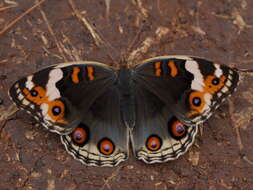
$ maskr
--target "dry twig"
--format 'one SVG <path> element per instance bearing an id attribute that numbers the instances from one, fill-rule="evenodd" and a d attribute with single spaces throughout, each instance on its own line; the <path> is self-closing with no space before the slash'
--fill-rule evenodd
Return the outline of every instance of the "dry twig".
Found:
<path id="1" fill-rule="evenodd" d="M 244 145 L 243 145 L 240 133 L 240 126 L 234 126 L 235 120 L 235 118 L 233 116 L 234 109 L 234 105 L 230 99 L 229 102 L 229 113 L 231 118 L 232 124 L 232 126 L 235 130 L 237 139 L 237 143 L 239 148 L 239 151 L 242 152 L 244 148 Z M 252 165 L 253 165 L 253 161 L 250 160 L 250 158 L 249 160 L 247 156 L 243 154 L 242 159 L 246 161 L 248 163 Z"/>
<path id="2" fill-rule="evenodd" d="M 74 13 L 76 16 L 84 25 L 89 31 L 91 34 L 95 42 L 98 47 L 104 44 L 104 42 L 101 38 L 96 32 L 94 28 L 91 26 L 86 18 L 80 14 L 80 13 L 76 8 L 74 2 L 71 0 L 69 0 L 69 3 L 74 12 Z"/>
<path id="3" fill-rule="evenodd" d="M 40 1 L 34 5 L 30 8 L 28 9 L 23 13 L 11 22 L 8 24 L 0 31 L 0 35 L 4 34 L 4 33 L 19 21 L 25 16 L 30 13 L 36 8 L 44 2 L 46 0 L 42 0 Z"/>
<path id="4" fill-rule="evenodd" d="M 39 9 L 43 19 L 46 24 L 49 31 L 49 32 L 53 38 L 58 49 L 61 55 L 65 62 L 67 62 L 67 59 L 65 55 L 64 54 L 61 43 L 59 42 L 49 22 L 44 11 L 40 8 L 41 9 Z"/>

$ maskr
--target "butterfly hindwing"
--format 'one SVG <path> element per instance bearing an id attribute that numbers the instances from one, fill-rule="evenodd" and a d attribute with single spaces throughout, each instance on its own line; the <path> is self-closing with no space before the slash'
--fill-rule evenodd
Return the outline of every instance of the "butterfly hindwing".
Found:
<path id="1" fill-rule="evenodd" d="M 115 79 L 114 71 L 107 67 L 95 62 L 75 62 L 73 63 L 61 64 L 49 67 L 21 79 L 16 82 L 10 89 L 9 94 L 11 98 L 17 106 L 25 110 L 32 115 L 35 119 L 39 120 L 42 125 L 51 131 L 60 134 L 65 134 L 70 132 L 79 124 L 82 119 L 82 113 L 88 110 L 94 100 L 105 91 L 107 86 L 113 83 Z"/>
<path id="2" fill-rule="evenodd" d="M 136 124 L 132 132 L 132 142 L 135 156 L 139 159 L 149 164 L 154 163 L 159 163 L 167 161 L 177 159 L 181 155 L 185 153 L 193 143 L 198 130 L 198 128 L 196 125 L 188 127 L 178 120 L 174 114 L 170 110 L 167 105 L 163 102 L 154 94 L 142 87 L 137 85 L 136 90 Z"/>
<path id="3" fill-rule="evenodd" d="M 114 166 L 127 159 L 128 155 L 128 137 L 129 132 L 127 127 L 123 123 L 120 112 L 120 98 L 118 90 L 116 86 L 111 86 L 107 88 L 106 92 L 96 99 L 91 106 L 89 110 L 85 115 L 85 116 L 81 123 L 71 134 L 67 135 L 61 136 L 62 143 L 64 144 L 67 151 L 75 158 L 87 165 L 100 166 Z"/>
<path id="4" fill-rule="evenodd" d="M 135 68 L 136 76 L 136 80 L 143 85 L 151 92 L 166 103 L 170 107 L 170 111 L 176 115 L 181 121 L 188 125 L 193 125 L 202 123 L 211 116 L 214 110 L 220 105 L 222 101 L 232 93 L 233 93 L 239 82 L 239 74 L 235 69 L 203 59 L 195 57 L 181 56 L 166 56 L 162 57 L 158 57 L 147 60 Z"/>

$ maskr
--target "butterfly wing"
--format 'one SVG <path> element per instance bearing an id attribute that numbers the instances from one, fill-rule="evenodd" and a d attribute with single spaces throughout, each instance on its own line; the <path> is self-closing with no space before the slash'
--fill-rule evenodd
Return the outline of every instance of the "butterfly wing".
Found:
<path id="1" fill-rule="evenodd" d="M 161 100 L 167 104 L 168 108 L 176 117 L 187 125 L 195 125 L 203 122 L 210 117 L 213 112 L 221 103 L 227 97 L 232 93 L 233 93 L 239 82 L 239 73 L 234 69 L 227 66 L 212 62 L 201 58 L 184 56 L 165 56 L 163 57 L 158 57 L 147 60 L 135 68 L 135 79 L 138 83 L 143 85 L 149 91 L 156 95 Z"/>
<path id="2" fill-rule="evenodd" d="M 109 67 L 103 64 L 92 62 L 75 62 L 71 63 L 60 64 L 46 68 L 38 72 L 23 78 L 14 83 L 9 92 L 10 97 L 19 108 L 23 109 L 32 115 L 35 119 L 39 120 L 42 125 L 51 131 L 60 134 L 65 134 L 69 133 L 78 126 L 84 116 L 83 113 L 87 112 L 92 104 L 98 96 L 105 92 L 107 86 L 112 85 L 115 79 L 115 72 Z"/>
<path id="3" fill-rule="evenodd" d="M 132 132 L 132 143 L 134 151 L 135 156 L 139 159 L 149 164 L 154 163 L 159 163 L 167 161 L 177 159 L 181 155 L 185 153 L 193 143 L 198 130 L 198 127 L 195 125 L 189 127 L 180 122 L 174 114 L 170 110 L 171 107 L 169 107 L 163 102 L 154 94 L 143 87 L 137 84 L 136 91 L 136 124 Z"/>
<path id="4" fill-rule="evenodd" d="M 71 134 L 67 135 L 61 136 L 61 140 L 65 147 L 68 152 L 75 158 L 83 163 L 87 165 L 100 166 L 114 166 L 127 159 L 128 155 L 128 140 L 129 132 L 127 127 L 125 127 L 122 121 L 120 111 L 120 98 L 118 88 L 114 85 L 107 88 L 106 92 L 96 99 L 85 116 L 81 123 Z"/>

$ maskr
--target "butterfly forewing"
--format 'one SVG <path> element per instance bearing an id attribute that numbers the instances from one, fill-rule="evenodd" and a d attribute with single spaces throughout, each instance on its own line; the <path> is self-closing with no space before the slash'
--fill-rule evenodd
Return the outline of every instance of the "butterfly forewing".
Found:
<path id="1" fill-rule="evenodd" d="M 112 84 L 115 79 L 115 75 L 113 70 L 106 66 L 102 67 L 100 64 L 91 62 L 73 62 L 75 63 L 62 64 L 51 66 L 19 80 L 10 88 L 9 94 L 11 98 L 17 106 L 25 110 L 29 113 L 36 119 L 40 121 L 42 125 L 51 131 L 60 134 L 65 134 L 70 132 L 78 125 L 82 118 L 82 114 L 88 110 L 94 100 L 104 92 L 108 86 Z"/>
<path id="2" fill-rule="evenodd" d="M 144 86 L 148 90 L 154 94 L 169 106 L 172 113 L 173 113 L 183 122 L 188 125 L 193 125 L 201 123 L 210 117 L 213 112 L 227 96 L 233 93 L 239 82 L 239 73 L 233 69 L 226 66 L 203 59 L 194 57 L 170 56 L 166 56 L 164 57 L 159 57 L 147 60 L 135 68 L 136 74 L 136 80 Z"/>

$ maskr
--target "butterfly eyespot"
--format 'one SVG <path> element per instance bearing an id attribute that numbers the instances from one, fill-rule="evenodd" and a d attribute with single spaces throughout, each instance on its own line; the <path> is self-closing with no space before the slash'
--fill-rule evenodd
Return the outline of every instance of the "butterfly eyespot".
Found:
<path id="1" fill-rule="evenodd" d="M 214 85 L 218 85 L 220 83 L 220 79 L 218 78 L 213 78 L 212 81 L 213 86 Z"/>
<path id="2" fill-rule="evenodd" d="M 175 136 L 180 136 L 180 137 L 184 135 L 186 131 L 186 129 L 184 125 L 184 124 L 179 121 L 175 121 L 172 125 L 172 131 Z"/>
<path id="3" fill-rule="evenodd" d="M 210 94 L 214 94 L 222 88 L 225 84 L 226 77 L 222 75 L 223 76 L 217 77 L 213 75 L 208 75 L 205 79 L 204 83 L 206 88 L 205 87 L 205 91 L 209 93 Z"/>
<path id="4" fill-rule="evenodd" d="M 209 94 L 208 94 L 204 92 L 193 91 L 189 94 L 188 99 L 189 103 L 190 111 L 188 115 L 189 117 L 195 114 L 198 114 L 202 112 L 204 108 L 204 107 L 206 104 L 206 98 L 209 98 Z"/>
<path id="5" fill-rule="evenodd" d="M 149 137 L 148 138 L 146 142 L 146 146 L 148 150 L 152 151 L 156 151 L 160 149 L 162 144 L 162 142 L 161 138 L 156 135 L 152 135 Z"/>
<path id="6" fill-rule="evenodd" d="M 175 139 L 178 140 L 182 139 L 186 134 L 187 130 L 187 126 L 185 125 L 175 117 L 173 117 L 168 123 L 168 127 L 170 135 Z"/>
<path id="7" fill-rule="evenodd" d="M 43 101 L 44 96 L 45 98 L 46 92 L 43 88 L 44 87 L 37 86 L 32 89 L 30 91 L 28 88 L 24 88 L 23 90 L 23 94 L 26 98 L 28 100 L 38 105 L 40 105 L 44 102 Z"/>
<path id="8" fill-rule="evenodd" d="M 107 138 L 103 138 L 98 144 L 98 148 L 101 153 L 105 155 L 110 155 L 114 152 L 115 148 L 115 146 L 111 140 Z"/>
<path id="9" fill-rule="evenodd" d="M 83 124 L 81 124 L 69 135 L 74 143 L 79 146 L 82 146 L 88 142 L 89 138 L 89 131 L 87 126 Z"/>
<path id="10" fill-rule="evenodd" d="M 57 116 L 58 115 L 61 113 L 61 107 L 59 106 L 53 106 L 52 111 L 53 115 Z"/>
<path id="11" fill-rule="evenodd" d="M 31 96 L 35 97 L 38 96 L 38 91 L 34 89 L 30 90 L 30 92 Z"/>
<path id="12" fill-rule="evenodd" d="M 197 97 L 195 97 L 192 99 L 192 103 L 194 106 L 198 106 L 197 107 L 201 105 L 201 98 Z"/>
<path id="13" fill-rule="evenodd" d="M 64 119 L 65 113 L 65 105 L 62 101 L 58 99 L 59 100 L 55 100 L 50 102 L 44 103 L 47 104 L 47 105 L 46 109 L 48 109 L 48 115 L 52 120 L 52 121 L 60 123 L 66 123 L 68 122 Z"/>

